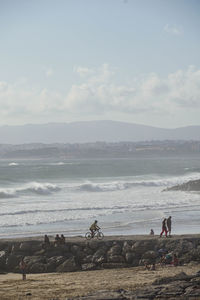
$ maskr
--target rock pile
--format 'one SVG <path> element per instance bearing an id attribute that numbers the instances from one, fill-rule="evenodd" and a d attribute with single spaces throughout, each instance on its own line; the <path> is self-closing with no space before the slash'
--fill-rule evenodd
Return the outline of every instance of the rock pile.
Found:
<path id="1" fill-rule="evenodd" d="M 196 180 L 191 180 L 185 183 L 170 187 L 166 189 L 163 190 L 166 191 L 200 191 L 200 179 Z"/>
<path id="2" fill-rule="evenodd" d="M 127 267 L 139 266 L 140 265 L 156 263 L 160 260 L 158 249 L 164 248 L 170 252 L 176 253 L 178 256 L 180 264 L 187 263 L 194 261 L 200 262 L 200 238 L 195 237 L 185 238 L 176 238 L 160 239 L 156 237 L 151 238 L 147 237 L 142 240 L 107 240 L 103 241 L 91 240 L 93 241 L 68 242 L 64 245 L 56 247 L 52 244 L 48 247 L 44 248 L 41 241 L 36 240 L 24 241 L 0 241 L 0 272 L 19 272 L 19 262 L 23 256 L 27 267 L 27 273 L 63 272 L 84 271 L 99 269 L 103 269 Z"/>

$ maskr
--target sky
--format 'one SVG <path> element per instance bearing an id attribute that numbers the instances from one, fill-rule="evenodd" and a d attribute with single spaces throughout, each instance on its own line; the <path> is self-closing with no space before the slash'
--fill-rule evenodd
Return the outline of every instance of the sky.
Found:
<path id="1" fill-rule="evenodd" d="M 98 120 L 113 120 L 147 125 L 166 128 L 173 128 L 200 124 L 200 0 L 38 0 L 0 0 L 0 125 L 15 125 Z"/>

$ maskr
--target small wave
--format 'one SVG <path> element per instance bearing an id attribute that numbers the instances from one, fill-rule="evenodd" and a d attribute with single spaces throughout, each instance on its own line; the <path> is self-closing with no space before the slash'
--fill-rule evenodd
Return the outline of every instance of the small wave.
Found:
<path id="1" fill-rule="evenodd" d="M 30 192 L 42 195 L 52 194 L 50 193 L 58 191 L 61 189 L 57 185 L 48 183 L 44 183 L 32 182 L 28 184 L 23 188 L 16 190 L 19 192 L 21 191 L 26 192 Z"/>
<path id="2" fill-rule="evenodd" d="M 0 189 L 0 197 L 1 199 L 8 198 L 13 198 L 17 196 L 15 191 L 14 191 L 11 189 Z"/>
<path id="3" fill-rule="evenodd" d="M 18 166 L 20 164 L 13 162 L 8 164 L 10 165 L 8 166 Z"/>
<path id="4" fill-rule="evenodd" d="M 88 207 L 70 208 L 56 209 L 36 210 L 26 210 L 11 212 L 0 213 L 0 216 L 19 215 L 31 214 L 42 213 L 52 213 L 76 211 L 88 211 L 105 210 L 113 210 L 129 209 L 129 206 L 114 206 L 112 207 Z"/>

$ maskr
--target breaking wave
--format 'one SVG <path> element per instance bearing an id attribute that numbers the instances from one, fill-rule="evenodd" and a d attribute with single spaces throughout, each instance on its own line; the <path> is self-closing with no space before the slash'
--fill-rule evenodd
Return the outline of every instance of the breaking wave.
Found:
<path id="1" fill-rule="evenodd" d="M 95 192 L 104 192 L 113 191 L 124 190 L 132 188 L 136 186 L 157 187 L 167 187 L 179 184 L 181 184 L 190 180 L 193 180 L 200 179 L 200 175 L 198 174 L 191 174 L 191 175 L 176 177 L 158 179 L 154 179 L 150 180 L 146 179 L 142 180 L 126 181 L 120 180 L 122 181 L 102 182 L 98 183 L 90 182 L 86 182 L 73 188 L 78 191 Z"/>
<path id="2" fill-rule="evenodd" d="M 19 188 L 1 188 L 0 191 L 0 198 L 12 198 L 17 197 L 22 194 L 26 193 L 30 193 L 42 195 L 47 195 L 60 190 L 60 189 L 61 188 L 54 184 L 48 183 L 31 182 Z"/>

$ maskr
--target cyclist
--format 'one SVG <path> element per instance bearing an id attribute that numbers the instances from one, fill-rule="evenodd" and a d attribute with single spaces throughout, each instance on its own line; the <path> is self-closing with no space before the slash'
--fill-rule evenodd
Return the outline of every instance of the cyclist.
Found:
<path id="1" fill-rule="evenodd" d="M 98 221 L 96 219 L 95 221 L 90 227 L 91 234 L 92 238 L 93 238 L 96 231 L 100 229 L 100 228 L 97 224 Z"/>

